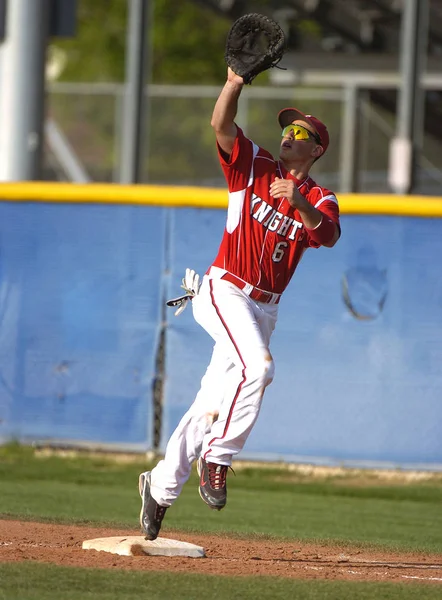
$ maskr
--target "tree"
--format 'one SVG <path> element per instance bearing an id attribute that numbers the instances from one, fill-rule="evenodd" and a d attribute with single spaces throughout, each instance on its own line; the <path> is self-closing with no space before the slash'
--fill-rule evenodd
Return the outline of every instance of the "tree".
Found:
<path id="1" fill-rule="evenodd" d="M 154 83 L 173 84 L 217 84 L 225 78 L 225 66 L 223 58 L 225 41 L 231 22 L 228 18 L 214 12 L 208 7 L 201 6 L 192 0 L 180 0 L 178 10 L 176 0 L 151 0 L 150 7 L 149 31 L 151 76 L 146 78 Z M 56 39 L 51 42 L 57 56 L 63 53 L 63 68 L 57 80 L 83 82 L 123 82 L 125 74 L 125 55 L 128 0 L 79 0 L 77 36 L 67 40 Z"/>

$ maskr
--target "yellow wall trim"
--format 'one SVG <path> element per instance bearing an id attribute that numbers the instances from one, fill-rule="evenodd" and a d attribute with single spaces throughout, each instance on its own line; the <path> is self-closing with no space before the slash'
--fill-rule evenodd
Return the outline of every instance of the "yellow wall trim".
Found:
<path id="1" fill-rule="evenodd" d="M 123 204 L 222 209 L 227 208 L 227 190 L 223 188 L 213 188 L 147 185 L 128 185 L 93 183 L 89 184 L 80 184 L 49 182 L 0 182 L 0 200 L 11 202 L 73 203 L 96 204 Z M 420 196 L 404 196 L 385 194 L 338 194 L 341 214 L 370 215 L 389 215 L 423 217 L 442 217 L 442 197 Z"/>

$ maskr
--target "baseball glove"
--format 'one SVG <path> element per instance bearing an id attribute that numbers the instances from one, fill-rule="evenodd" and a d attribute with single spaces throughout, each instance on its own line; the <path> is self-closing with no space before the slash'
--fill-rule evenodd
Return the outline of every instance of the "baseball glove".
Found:
<path id="1" fill-rule="evenodd" d="M 278 64 L 286 49 L 286 42 L 284 33 L 279 24 L 268 17 L 257 13 L 251 13 L 241 17 L 234 22 L 228 34 L 226 43 L 225 56 L 226 63 L 237 75 L 241 76 L 246 84 L 251 84 L 252 80 L 260 73 Z"/>

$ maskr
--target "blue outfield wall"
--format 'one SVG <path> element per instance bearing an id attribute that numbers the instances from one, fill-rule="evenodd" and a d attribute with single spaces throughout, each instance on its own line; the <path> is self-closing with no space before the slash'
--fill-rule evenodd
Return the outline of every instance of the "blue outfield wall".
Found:
<path id="1" fill-rule="evenodd" d="M 324 464 L 385 465 L 442 468 L 442 220 L 402 217 L 342 216 L 342 240 L 332 249 L 308 250 L 280 304 L 280 314 L 271 345 L 276 365 L 275 379 L 266 392 L 260 416 L 239 458 L 294 460 Z M 169 308 L 168 317 L 166 371 L 167 375 L 162 442 L 163 450 L 171 432 L 194 398 L 211 355 L 212 340 L 194 321 L 189 308 L 177 318 Z M 216 254 L 225 221 L 225 211 L 172 210 L 170 296 L 178 295 L 180 280 L 187 266 L 204 273 Z M 343 298 L 350 298 L 352 310 L 364 319 L 355 318 Z"/>
<path id="2" fill-rule="evenodd" d="M 83 442 L 145 450 L 152 446 L 152 384 L 155 373 L 155 359 L 160 329 L 165 239 L 165 209 L 153 207 L 0 203 L 0 440 L 18 439 L 24 441 Z"/>
<path id="3" fill-rule="evenodd" d="M 153 447 L 152 387 L 165 298 L 180 295 L 180 281 L 187 266 L 203 274 L 217 253 L 227 215 L 221 210 L 119 205 L 20 203 L 0 203 L 0 443 L 9 439 L 145 450 Z M 276 364 L 275 380 L 266 392 L 261 414 L 240 458 L 277 459 L 333 464 L 420 466 L 442 469 L 442 285 L 440 276 L 442 253 L 442 219 L 401 217 L 343 216 L 343 237 L 334 249 L 308 250 L 281 302 L 280 315 L 271 348 Z M 194 321 L 189 308 L 178 318 L 167 308 L 166 373 L 161 448 L 195 397 L 212 351 L 212 340 Z M 350 300 L 353 311 L 369 319 L 357 319 L 343 300 Z"/>

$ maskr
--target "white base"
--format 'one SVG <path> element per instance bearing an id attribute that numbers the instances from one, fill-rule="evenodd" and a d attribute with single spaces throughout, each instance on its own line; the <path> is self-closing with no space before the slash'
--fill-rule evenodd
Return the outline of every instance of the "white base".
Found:
<path id="1" fill-rule="evenodd" d="M 153 541 L 146 541 L 143 536 L 128 536 L 126 537 L 116 537 L 100 538 L 83 541 L 82 548 L 86 550 L 93 550 L 102 551 L 125 556 L 155 555 L 168 556 L 182 556 L 196 558 L 204 557 L 205 553 L 204 548 L 190 543 L 159 537 Z"/>

